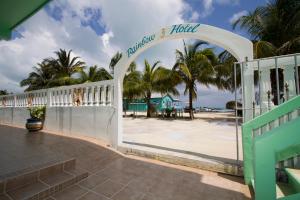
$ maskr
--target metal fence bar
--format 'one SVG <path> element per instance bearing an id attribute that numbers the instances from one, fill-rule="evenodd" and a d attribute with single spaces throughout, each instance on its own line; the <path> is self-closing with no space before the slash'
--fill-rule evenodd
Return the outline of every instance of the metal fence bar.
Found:
<path id="1" fill-rule="evenodd" d="M 245 99 L 244 96 L 245 89 L 244 86 L 245 88 L 244 77 L 244 66 L 245 62 L 240 63 L 242 64 L 241 67 L 241 76 L 242 92 L 242 99 L 243 105 L 242 103 L 243 111 L 243 124 L 245 121 L 245 114 L 246 110 L 244 100 Z"/>
<path id="2" fill-rule="evenodd" d="M 276 83 L 277 97 L 277 105 L 281 104 L 280 103 L 280 93 L 279 89 L 280 91 L 279 82 L 279 77 L 278 64 L 277 57 L 275 58 L 275 62 L 276 76 Z"/>
<path id="3" fill-rule="evenodd" d="M 238 127 L 238 123 L 237 106 L 237 79 L 236 75 L 237 77 L 236 67 L 236 63 L 234 63 L 234 83 L 235 99 L 235 118 L 236 134 L 236 150 L 237 154 L 236 163 L 238 166 L 239 162 L 239 144 Z"/>
<path id="4" fill-rule="evenodd" d="M 259 96 L 260 111 L 260 116 L 262 113 L 262 102 L 261 87 L 261 76 L 260 72 L 261 74 L 260 69 L 260 63 L 258 59 L 257 63 L 258 69 L 258 82 Z"/>

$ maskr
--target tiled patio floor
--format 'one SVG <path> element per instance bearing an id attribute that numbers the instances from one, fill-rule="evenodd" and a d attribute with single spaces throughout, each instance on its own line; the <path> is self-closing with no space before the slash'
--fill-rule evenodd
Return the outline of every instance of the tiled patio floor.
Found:
<path id="1" fill-rule="evenodd" d="M 244 179 L 200 170 L 192 169 L 154 161 L 125 157 L 108 149 L 92 143 L 82 140 L 44 133 L 32 134 L 28 134 L 26 130 L 4 126 L 0 126 L 0 175 L 2 178 L 16 171 L 22 171 L 30 169 L 33 167 L 65 159 L 73 158 L 77 158 L 77 166 L 89 171 L 90 176 L 81 182 L 55 195 L 48 199 L 56 199 L 71 200 L 75 199 L 126 200 L 182 200 L 223 199 L 250 199 L 250 194 L 247 186 L 242 183 Z"/>

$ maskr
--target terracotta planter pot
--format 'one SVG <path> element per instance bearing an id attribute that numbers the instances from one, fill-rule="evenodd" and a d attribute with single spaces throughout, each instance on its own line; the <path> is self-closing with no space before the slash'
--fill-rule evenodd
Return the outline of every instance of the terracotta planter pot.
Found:
<path id="1" fill-rule="evenodd" d="M 34 131 L 38 131 L 42 129 L 43 127 L 43 121 L 39 119 L 35 119 L 31 118 L 32 119 L 27 119 L 26 126 L 27 130 L 31 132 Z"/>

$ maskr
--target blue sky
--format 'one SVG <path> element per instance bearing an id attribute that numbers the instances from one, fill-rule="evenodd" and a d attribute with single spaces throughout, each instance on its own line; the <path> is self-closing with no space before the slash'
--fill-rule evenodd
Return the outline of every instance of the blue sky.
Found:
<path id="1" fill-rule="evenodd" d="M 231 23 L 229 23 L 229 19 L 233 17 L 234 14 L 239 13 L 243 11 L 249 11 L 254 10 L 257 6 L 261 6 L 266 4 L 267 0 L 216 0 L 218 1 L 210 0 L 205 1 L 199 0 L 185 0 L 184 2 L 190 6 L 191 10 L 184 13 L 183 15 L 183 19 L 188 22 L 189 21 L 197 22 L 211 25 L 233 31 Z M 98 35 L 105 33 L 105 26 L 98 22 L 101 18 L 101 9 L 88 7 L 83 10 L 84 15 L 88 18 L 81 21 L 81 26 L 88 26 L 92 28 Z M 62 11 L 66 8 L 62 4 L 54 5 L 50 2 L 44 9 L 47 13 L 50 16 L 56 20 L 61 21 L 63 17 Z M 192 15 L 192 11 L 196 12 L 200 15 L 196 20 L 191 20 Z M 238 29 L 234 31 L 246 37 L 251 37 L 245 32 Z M 116 0 L 114 1 L 123 2 L 120 0 Z M 73 15 L 76 15 L 75 11 Z"/>
<path id="2" fill-rule="evenodd" d="M 222 0 L 218 1 L 207 1 L 210 2 L 215 2 L 217 3 L 212 3 L 212 7 L 213 7 L 210 13 L 207 17 L 200 18 L 198 21 L 202 23 L 212 25 L 232 31 L 232 26 L 229 22 L 229 20 L 234 14 L 239 13 L 243 11 L 250 11 L 254 10 L 257 6 L 261 6 L 266 4 L 266 0 L 235 0 L 237 1 L 231 0 Z M 201 11 L 205 10 L 204 6 L 196 0 L 188 0 L 187 2 L 196 10 L 201 14 Z M 238 31 L 241 35 L 249 37 L 248 36 L 245 32 L 241 32 Z"/>
<path id="3" fill-rule="evenodd" d="M 53 52 L 61 48 L 73 50 L 73 55 L 79 56 L 89 65 L 97 65 L 103 67 L 108 68 L 110 58 L 118 51 L 123 51 L 133 44 L 143 35 L 155 32 L 162 27 L 185 22 L 197 22 L 212 25 L 232 31 L 231 21 L 242 14 L 244 14 L 260 5 L 264 5 L 267 0 L 145 0 L 55 0 L 50 2 L 47 6 L 17 28 L 14 34 L 14 39 L 10 41 L 0 41 L 0 89 L 7 89 L 14 92 L 20 92 L 24 89 L 19 87 L 19 82 L 26 77 L 36 63 L 49 56 L 53 56 Z M 170 68 L 174 64 L 175 56 L 174 51 L 182 47 L 182 40 L 166 41 L 142 53 L 137 60 L 139 68 L 142 69 L 143 65 L 143 60 L 147 59 L 151 62 L 161 60 L 163 65 Z M 197 104 L 203 106 L 210 106 L 223 107 L 226 101 L 232 100 L 233 95 L 228 92 L 220 91 L 213 87 L 207 88 L 202 86 L 198 86 L 198 97 Z M 233 31 L 244 36 L 249 37 L 245 32 L 237 29 Z M 186 97 L 182 95 L 179 97 L 186 102 Z"/>

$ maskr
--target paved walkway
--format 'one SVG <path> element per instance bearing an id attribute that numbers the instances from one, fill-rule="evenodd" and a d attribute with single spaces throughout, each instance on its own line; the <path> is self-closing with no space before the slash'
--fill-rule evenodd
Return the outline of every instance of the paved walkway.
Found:
<path id="1" fill-rule="evenodd" d="M 161 148 L 171 150 L 169 151 L 181 152 L 205 158 L 219 160 L 230 163 L 236 163 L 237 154 L 236 147 L 236 130 L 234 116 L 229 113 L 196 113 L 197 118 L 192 121 L 187 119 L 172 119 L 150 118 L 141 117 L 135 118 L 129 117 L 123 118 L 123 128 L 124 132 L 123 141 L 130 143 Z M 240 126 L 239 129 L 239 159 L 242 160 L 242 144 Z"/>
<path id="2" fill-rule="evenodd" d="M 250 199 L 249 189 L 243 183 L 243 179 L 221 174 L 172 165 L 160 162 L 132 157 L 125 157 L 111 150 L 84 140 L 43 133 L 32 134 L 23 129 L 14 128 L 0 125 L 0 176 L 4 177 L 17 171 L 25 171 L 36 166 L 41 165 L 63 159 L 73 158 L 77 158 L 77 165 L 83 169 L 89 171 L 90 175 L 87 179 L 75 185 L 70 187 L 50 198 L 55 199 L 71 200 L 75 199 L 96 200 L 179 200 L 220 199 L 227 200 Z"/>

